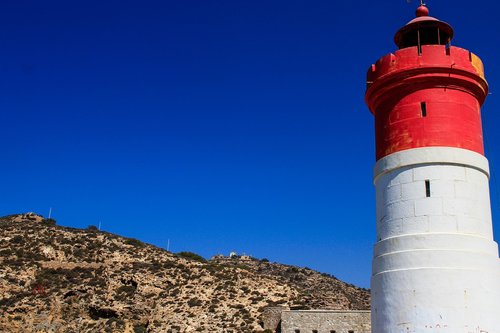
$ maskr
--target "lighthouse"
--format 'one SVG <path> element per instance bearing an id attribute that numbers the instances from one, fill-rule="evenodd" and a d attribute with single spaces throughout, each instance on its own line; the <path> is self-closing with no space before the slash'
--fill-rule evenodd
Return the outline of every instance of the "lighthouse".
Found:
<path id="1" fill-rule="evenodd" d="M 429 10 L 424 4 L 416 10 L 416 17 L 398 31 L 393 39 L 399 50 L 382 57 L 368 69 L 365 100 L 375 119 L 376 161 L 374 168 L 374 183 L 376 190 L 376 242 L 374 250 L 371 284 L 372 306 L 372 333 L 448 332 L 453 333 L 500 333 L 500 261 L 498 257 L 498 246 L 493 237 L 489 189 L 490 169 L 484 154 L 481 118 L 481 107 L 488 93 L 482 62 L 478 56 L 466 49 L 450 45 L 454 32 L 450 25 L 429 15 Z"/>

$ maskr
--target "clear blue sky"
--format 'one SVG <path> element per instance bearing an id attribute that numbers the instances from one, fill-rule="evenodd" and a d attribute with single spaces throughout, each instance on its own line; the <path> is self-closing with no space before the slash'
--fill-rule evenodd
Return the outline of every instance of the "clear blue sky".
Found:
<path id="1" fill-rule="evenodd" d="M 3 1 L 0 5 L 0 32 L 1 186 L 0 215 L 31 211 L 47 215 L 50 206 L 59 224 L 81 228 L 102 221 L 103 229 L 165 247 L 170 238 L 172 251 L 190 250 L 204 256 L 235 251 L 280 262 L 313 268 L 361 286 L 369 287 L 372 245 L 375 239 L 375 209 L 372 170 L 374 162 L 373 118 L 364 104 L 365 74 L 369 65 L 395 48 L 391 39 L 398 28 L 414 17 L 417 2 L 395 1 L 192 1 Z M 454 45 L 469 48 L 483 58 L 492 94 L 484 107 L 483 118 L 492 170 L 500 181 L 500 80 L 499 5 L 497 1 L 427 1 L 432 15 L 453 24 L 456 34 Z M 491 182 L 496 238 L 500 238 L 500 201 L 495 183 Z"/>

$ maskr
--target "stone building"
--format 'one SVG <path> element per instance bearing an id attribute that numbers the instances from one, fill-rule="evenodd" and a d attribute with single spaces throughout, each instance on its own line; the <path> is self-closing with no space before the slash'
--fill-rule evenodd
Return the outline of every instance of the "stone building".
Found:
<path id="1" fill-rule="evenodd" d="M 265 310 L 263 320 L 265 329 L 269 329 L 273 332 L 290 333 L 371 333 L 371 316 L 370 311 L 344 310 L 289 310 L 285 308 L 273 307 Z"/>

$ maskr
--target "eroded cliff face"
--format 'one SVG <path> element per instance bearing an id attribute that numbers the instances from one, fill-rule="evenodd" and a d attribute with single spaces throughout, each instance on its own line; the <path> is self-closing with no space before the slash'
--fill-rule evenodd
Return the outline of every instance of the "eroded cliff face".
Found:
<path id="1" fill-rule="evenodd" d="M 278 305 L 301 308 L 369 309 L 369 291 L 341 282 L 330 275 L 323 275 L 308 269 L 278 264 L 251 258 L 220 258 L 209 261 L 199 261 L 185 255 L 179 256 L 140 241 L 94 230 L 84 230 L 55 226 L 54 222 L 33 214 L 24 214 L 0 218 L 0 332 L 219 332 L 262 332 L 262 312 L 268 306 Z"/>

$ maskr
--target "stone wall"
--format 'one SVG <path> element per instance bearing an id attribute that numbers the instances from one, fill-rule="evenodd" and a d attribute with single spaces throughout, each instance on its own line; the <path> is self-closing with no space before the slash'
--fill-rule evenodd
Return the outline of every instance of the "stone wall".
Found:
<path id="1" fill-rule="evenodd" d="M 280 328 L 280 324 L 282 315 L 282 312 L 286 310 L 290 310 L 288 309 L 290 308 L 277 306 L 278 307 L 268 307 L 264 309 L 262 316 L 263 324 L 263 328 L 266 330 L 270 330 L 273 332 L 278 332 Z"/>
<path id="2" fill-rule="evenodd" d="M 282 311 L 281 320 L 281 332 L 284 333 L 371 333 L 371 324 L 370 311 L 351 311 L 329 310 L 308 310 L 300 311 L 292 310 Z"/>

